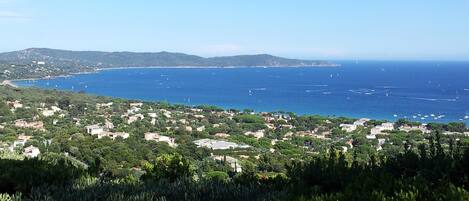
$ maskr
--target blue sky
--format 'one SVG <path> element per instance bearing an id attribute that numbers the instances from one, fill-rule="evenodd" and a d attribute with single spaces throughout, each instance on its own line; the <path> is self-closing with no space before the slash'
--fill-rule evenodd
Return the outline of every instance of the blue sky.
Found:
<path id="1" fill-rule="evenodd" d="M 10 51 L 32 47 L 44 47 L 77 50 L 129 51 L 166 51 L 181 52 L 206 56 L 266 53 L 295 58 L 356 59 L 424 59 L 469 60 L 469 0 L 392 0 L 387 1 L 365 0 L 342 1 L 336 0 L 211 0 L 184 1 L 180 0 L 163 1 L 155 0 L 126 0 L 0 0 L 0 51 Z"/>

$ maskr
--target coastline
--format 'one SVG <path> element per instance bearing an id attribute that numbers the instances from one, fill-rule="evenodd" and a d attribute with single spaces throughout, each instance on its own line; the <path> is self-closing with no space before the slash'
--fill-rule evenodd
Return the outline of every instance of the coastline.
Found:
<path id="1" fill-rule="evenodd" d="M 134 69 L 223 69 L 246 68 L 332 68 L 341 67 L 341 64 L 315 64 L 317 65 L 293 66 L 153 66 L 131 67 L 114 67 L 100 68 L 96 68 L 91 71 L 87 71 L 70 73 L 61 75 L 49 76 L 42 77 L 28 78 L 12 79 L 4 80 L 0 85 L 7 85 L 17 88 L 15 87 L 19 87 L 13 83 L 19 81 L 28 81 L 41 80 L 58 78 L 63 77 L 71 77 L 75 75 L 86 74 L 90 74 L 97 73 L 100 71 L 111 70 Z"/>
<path id="2" fill-rule="evenodd" d="M 28 81 L 41 80 L 58 78 L 63 77 L 71 77 L 75 75 L 88 74 L 98 73 L 100 71 L 113 70 L 136 69 L 223 69 L 246 68 L 332 68 L 341 67 L 341 64 L 317 64 L 319 65 L 299 66 L 158 66 L 136 67 L 118 67 L 100 68 L 96 68 L 92 71 L 88 71 L 78 72 L 60 75 L 30 78 L 13 79 L 9 80 L 4 80 L 0 85 L 8 85 L 16 88 L 19 86 L 14 84 L 14 82 L 19 81 Z"/>
<path id="3" fill-rule="evenodd" d="M 244 68 L 325 68 L 340 67 L 343 65 L 339 64 L 318 64 L 316 65 L 294 66 L 153 66 L 131 67 L 113 67 L 101 68 L 97 68 L 96 71 L 112 70 L 127 69 L 142 69 L 146 68 L 153 69 L 223 69 Z M 80 74 L 82 73 L 78 73 L 76 74 Z"/>

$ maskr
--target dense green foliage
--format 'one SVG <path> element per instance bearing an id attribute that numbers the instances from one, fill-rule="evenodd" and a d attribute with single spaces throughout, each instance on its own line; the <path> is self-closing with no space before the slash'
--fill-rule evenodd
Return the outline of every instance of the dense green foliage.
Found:
<path id="1" fill-rule="evenodd" d="M 358 201 L 369 200 L 403 200 L 407 201 L 422 200 L 442 200 L 463 201 L 469 199 L 468 187 L 469 183 L 469 148 L 460 144 L 456 145 L 450 150 L 443 150 L 437 136 L 432 141 L 432 147 L 421 146 L 419 154 L 409 150 L 396 156 L 379 158 L 363 163 L 356 161 L 352 156 L 330 149 L 330 154 L 315 157 L 305 161 L 295 161 L 287 166 L 288 170 L 286 175 L 255 174 L 250 171 L 231 178 L 218 172 L 213 172 L 203 180 L 190 178 L 190 165 L 179 155 L 162 155 L 141 180 L 129 177 L 125 179 L 103 181 L 103 177 L 92 177 L 68 163 L 59 162 L 55 164 L 37 159 L 21 161 L 0 160 L 2 176 L 0 186 L 14 186 L 16 191 L 22 192 L 24 200 L 179 200 L 325 200 L 354 200 Z M 80 171 L 82 175 L 79 179 L 75 179 Z M 157 174 L 159 170 L 166 174 Z M 10 177 L 16 179 L 4 179 Z"/>

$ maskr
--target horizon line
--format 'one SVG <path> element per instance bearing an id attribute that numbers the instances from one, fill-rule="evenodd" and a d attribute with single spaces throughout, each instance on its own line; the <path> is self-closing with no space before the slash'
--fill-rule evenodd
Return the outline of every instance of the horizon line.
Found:
<path id="1" fill-rule="evenodd" d="M 309 57 L 301 56 L 285 56 L 281 54 L 269 53 L 265 52 L 261 53 L 257 52 L 249 53 L 229 54 L 225 55 L 207 55 L 195 53 L 187 53 L 183 51 L 169 51 L 165 50 L 143 51 L 116 50 L 97 50 L 85 49 L 87 50 L 79 49 L 58 48 L 42 47 L 30 47 L 21 49 L 5 51 L 0 52 L 1 53 L 15 52 L 20 51 L 31 49 L 45 49 L 66 51 L 81 52 L 94 52 L 117 53 L 176 53 L 202 57 L 206 58 L 225 57 L 238 56 L 268 55 L 290 59 L 305 60 L 316 60 L 339 61 L 432 61 L 439 62 L 437 61 L 446 62 L 469 62 L 469 58 L 440 58 L 436 57 L 432 58 L 418 57 L 398 57 L 394 58 L 390 57 L 357 57 L 349 56 L 351 57 L 343 56 L 345 57 L 335 56 L 328 57 L 326 56 Z"/>

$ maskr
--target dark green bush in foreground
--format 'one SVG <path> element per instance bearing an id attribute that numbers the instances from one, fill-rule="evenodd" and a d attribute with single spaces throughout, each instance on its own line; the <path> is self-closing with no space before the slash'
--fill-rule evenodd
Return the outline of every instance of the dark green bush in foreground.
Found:
<path id="1" fill-rule="evenodd" d="M 179 155 L 161 155 L 154 164 L 148 164 L 147 172 L 139 179 L 131 175 L 125 178 L 105 180 L 102 173 L 97 177 L 92 176 L 65 160 L 37 159 L 20 161 L 0 160 L 0 186 L 5 194 L 0 196 L 0 200 L 29 200 L 33 201 L 46 200 L 68 201 L 81 200 L 107 200 L 111 201 L 124 200 L 224 200 L 228 201 L 269 200 L 310 200 L 319 201 L 354 200 L 358 201 L 369 200 L 400 200 L 405 201 L 428 200 L 438 200 L 465 201 L 469 200 L 469 169 L 469 148 L 460 144 L 443 149 L 437 138 L 430 140 L 429 146 L 420 145 L 418 154 L 409 150 L 395 156 L 374 157 L 366 163 L 360 163 L 355 160 L 353 155 L 346 155 L 330 149 L 328 154 L 306 161 L 297 161 L 287 164 L 287 175 L 277 174 L 270 175 L 252 172 L 247 172 L 229 177 L 216 172 L 205 175 L 193 175 L 193 169 L 189 162 Z"/>

